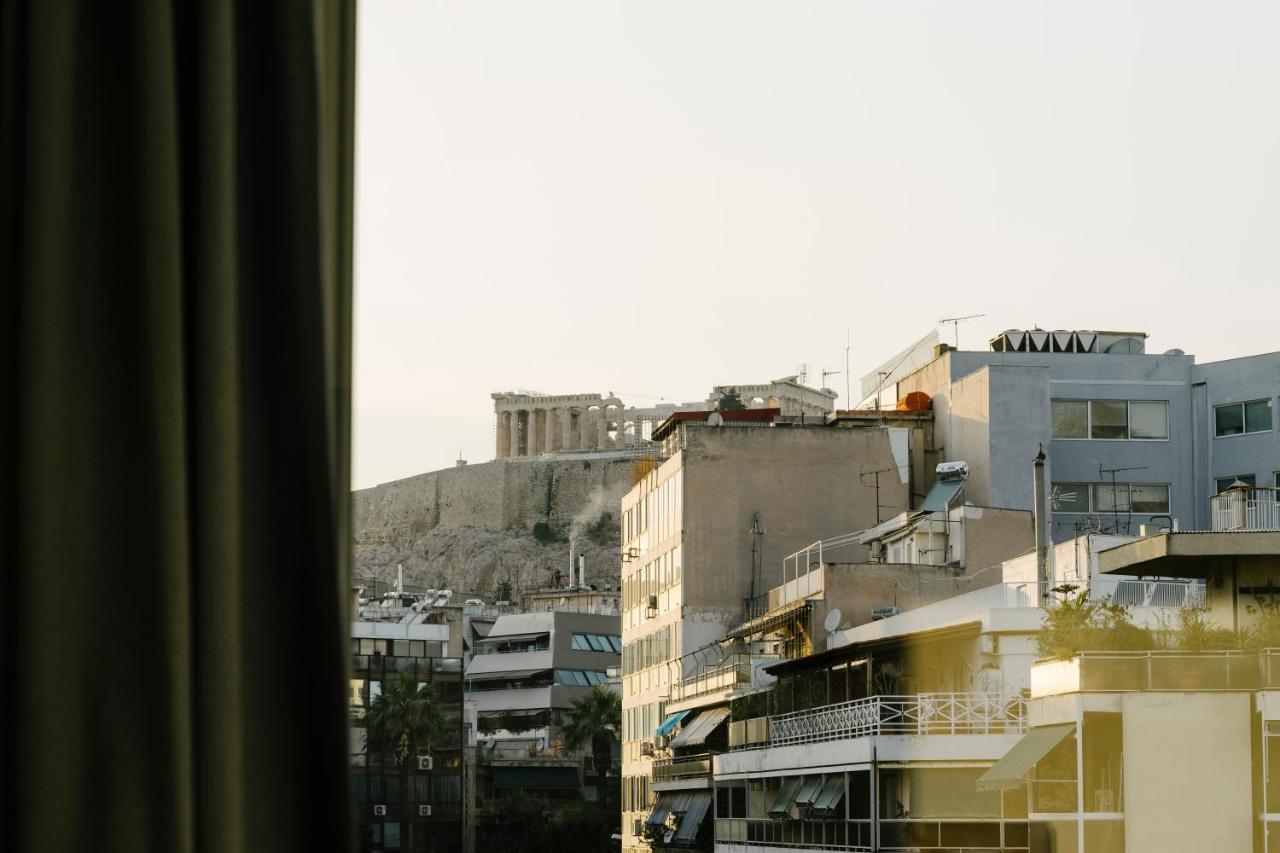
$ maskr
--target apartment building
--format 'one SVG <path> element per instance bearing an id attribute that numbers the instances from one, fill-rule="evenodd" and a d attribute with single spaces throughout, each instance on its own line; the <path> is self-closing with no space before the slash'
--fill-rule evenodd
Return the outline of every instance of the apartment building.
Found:
<path id="1" fill-rule="evenodd" d="M 550 805 L 557 801 L 600 798 L 602 784 L 617 785 L 616 779 L 597 779 L 588 750 L 568 750 L 559 731 L 574 700 L 588 694 L 594 685 L 610 686 L 610 671 L 618 666 L 622 649 L 618 615 L 564 611 L 541 611 L 500 616 L 486 636 L 476 642 L 465 676 L 466 697 L 475 704 L 477 719 L 477 768 L 478 834 L 482 847 L 493 825 L 501 822 L 505 802 L 515 795 L 527 795 Z"/>
<path id="2" fill-rule="evenodd" d="M 981 787 L 992 789 L 1028 788 L 1031 851 L 1131 851 L 1137 853 L 1206 849 L 1267 851 L 1280 849 L 1280 653 L 1273 631 L 1246 648 L 1198 651 L 1089 651 L 1067 660 L 1040 660 L 1031 667 L 1028 734 L 978 782 Z M 1274 520 L 1253 529 L 1213 532 L 1168 532 L 1113 544 L 1096 552 L 1101 576 L 1157 575 L 1200 584 L 1209 621 L 1225 629 L 1258 628 L 1280 601 L 1280 526 Z"/>
<path id="3" fill-rule="evenodd" d="M 1276 423 L 1280 384 L 1280 352 L 1203 364 L 1179 350 L 1148 354 L 1146 332 L 1009 330 L 991 338 L 989 351 L 958 351 L 929 337 L 863 379 L 864 407 L 890 408 L 913 393 L 925 395 L 932 406 L 935 461 L 964 460 L 975 469 L 970 498 L 979 505 L 1030 509 L 1034 498 L 1025 467 L 1043 445 L 1047 452 L 1053 539 L 1060 542 L 1090 530 L 1135 535 L 1142 524 L 1153 523 L 1190 529 L 1209 529 L 1209 498 L 1236 483 L 1274 488 L 1280 480 L 1280 434 Z"/>
<path id="4" fill-rule="evenodd" d="M 812 559 L 812 545 L 783 561 L 813 567 L 767 592 L 769 607 L 728 632 L 719 646 L 697 651 L 709 664 L 671 686 L 664 719 L 653 737 L 652 808 L 642 821 L 642 834 L 651 846 L 749 853 L 771 849 L 931 850 L 1029 850 L 1032 844 L 1025 782 L 979 789 L 978 781 L 1018 746 L 1032 721 L 1027 706 L 1038 631 L 1045 616 L 1045 588 L 1077 585 L 1090 597 L 1133 602 L 1137 618 L 1153 626 L 1166 625 L 1183 606 L 1205 604 L 1205 582 L 1194 579 L 1145 579 L 1099 572 L 1099 556 L 1134 538 L 1093 534 L 1057 546 L 1057 566 L 1065 581 L 1039 582 L 1035 553 L 1022 554 L 1024 539 L 1008 536 L 998 517 L 992 528 L 970 527 L 966 539 L 990 552 L 1003 539 L 1012 558 L 1001 563 L 996 578 L 965 585 L 965 573 L 952 574 L 951 595 L 909 604 L 909 609 L 876 608 L 883 617 L 845 628 L 846 615 L 866 604 L 866 593 L 849 579 L 861 571 L 873 585 L 881 572 L 931 571 L 939 567 L 883 564 L 839 565 Z M 915 523 L 934 537 L 937 510 L 919 512 Z M 924 505 L 953 488 L 941 478 Z"/>
<path id="5" fill-rule="evenodd" d="M 831 530 L 861 530 L 910 507 L 912 446 L 907 428 L 835 429 L 821 422 L 775 426 L 776 412 L 749 410 L 752 420 L 733 421 L 736 413 L 683 413 L 653 431 L 664 452 L 658 464 L 623 499 L 621 509 L 623 563 L 623 670 L 622 821 L 624 850 L 646 847 L 644 824 L 654 798 L 651 786 L 653 733 L 666 719 L 673 685 L 694 674 L 699 664 L 693 652 L 714 644 L 742 619 L 753 600 L 781 582 L 782 559 Z"/>
<path id="6" fill-rule="evenodd" d="M 464 800 L 465 729 L 462 685 L 463 665 L 462 658 L 450 655 L 450 625 L 427 621 L 427 615 L 412 608 L 413 600 L 410 596 L 402 606 L 393 606 L 390 600 L 368 609 L 368 616 L 351 623 L 352 667 L 350 684 L 351 758 L 359 851 L 400 850 L 462 851 L 467 849 Z M 397 679 L 409 674 L 417 683 L 434 685 L 448 721 L 445 736 L 433 744 L 429 753 L 413 757 L 407 773 L 408 795 L 401 790 L 402 770 L 390 757 L 367 752 L 363 716 L 389 679 Z"/>

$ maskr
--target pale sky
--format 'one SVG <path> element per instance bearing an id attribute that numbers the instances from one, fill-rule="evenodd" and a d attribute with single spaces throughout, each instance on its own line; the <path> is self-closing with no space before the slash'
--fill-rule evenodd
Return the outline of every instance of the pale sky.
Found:
<path id="1" fill-rule="evenodd" d="M 492 391 L 526 387 L 553 394 L 613 391 L 631 405 L 702 398 L 714 384 L 763 382 L 797 370 L 843 369 L 846 328 L 851 328 L 855 398 L 858 378 L 951 315 L 987 314 L 961 326 L 961 346 L 976 349 L 1003 328 L 1149 330 L 1149 351 L 1179 347 L 1205 361 L 1279 349 L 1280 213 L 1280 4 L 1272 2 L 749 2 L 366 0 L 359 7 L 356 200 L 354 482 L 357 488 L 494 455 Z M 826 382 L 844 392 L 843 375 Z"/>

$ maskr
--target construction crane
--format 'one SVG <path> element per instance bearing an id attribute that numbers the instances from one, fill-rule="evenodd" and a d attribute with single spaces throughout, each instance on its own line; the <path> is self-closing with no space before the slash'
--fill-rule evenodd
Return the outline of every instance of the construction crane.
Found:
<path id="1" fill-rule="evenodd" d="M 955 346 L 959 350 L 958 329 L 959 323 L 971 319 L 982 318 L 986 316 L 985 314 L 977 314 L 975 315 L 967 315 L 940 319 L 937 324 L 941 325 L 948 323 L 953 324 L 953 329 L 955 340 Z"/>

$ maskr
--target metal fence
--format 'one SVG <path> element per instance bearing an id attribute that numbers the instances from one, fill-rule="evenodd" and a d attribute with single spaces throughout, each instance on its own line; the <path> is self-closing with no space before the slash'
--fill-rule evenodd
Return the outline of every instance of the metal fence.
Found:
<path id="1" fill-rule="evenodd" d="M 1211 498 L 1211 522 L 1213 531 L 1254 530 L 1280 530 L 1280 501 L 1277 489 L 1266 487 L 1234 488 Z"/>
<path id="2" fill-rule="evenodd" d="M 770 745 L 774 746 L 887 734 L 983 734 L 1024 732 L 1026 727 L 1026 701 L 1022 696 L 979 693 L 923 693 L 912 696 L 878 696 L 770 717 Z"/>

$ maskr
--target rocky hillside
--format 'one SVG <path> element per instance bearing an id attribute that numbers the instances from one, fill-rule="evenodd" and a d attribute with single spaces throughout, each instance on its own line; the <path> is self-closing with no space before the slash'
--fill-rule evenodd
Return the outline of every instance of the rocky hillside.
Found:
<path id="1" fill-rule="evenodd" d="M 633 481 L 634 463 L 627 458 L 560 460 L 505 460 L 427 473 L 353 493 L 356 577 L 394 582 L 398 564 L 404 567 L 406 584 L 492 594 L 506 581 L 513 593 L 556 586 L 568 572 L 570 548 L 586 557 L 588 582 L 602 587 L 619 583 L 617 511 L 620 500 Z"/>

